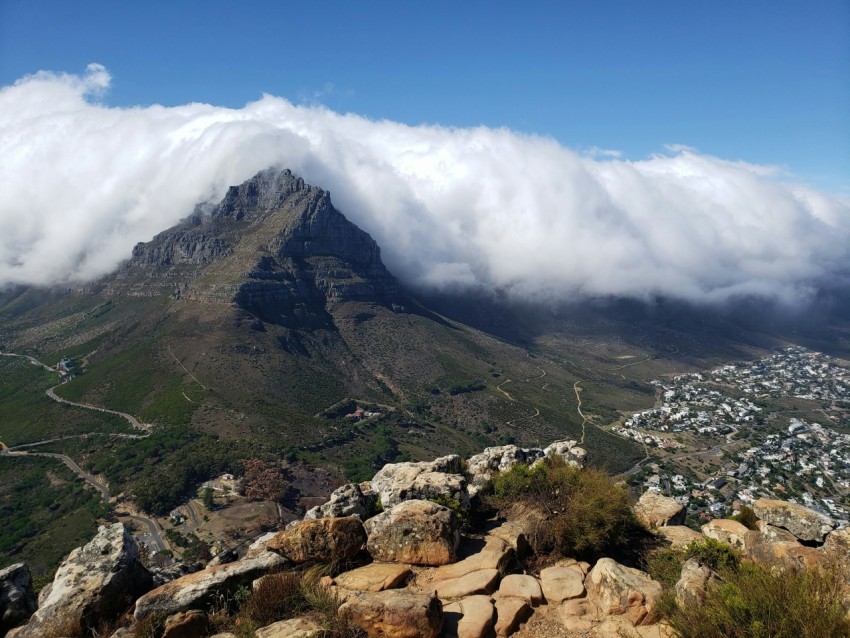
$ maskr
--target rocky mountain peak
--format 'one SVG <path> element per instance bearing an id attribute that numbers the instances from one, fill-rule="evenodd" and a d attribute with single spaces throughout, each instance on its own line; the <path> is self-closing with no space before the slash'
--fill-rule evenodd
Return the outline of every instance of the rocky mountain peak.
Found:
<path id="1" fill-rule="evenodd" d="M 146 296 L 168 295 L 208 302 L 233 303 L 266 321 L 294 327 L 328 325 L 330 309 L 342 302 L 355 301 L 394 306 L 403 305 L 398 283 L 382 264 L 378 243 L 333 207 L 329 192 L 309 185 L 288 170 L 266 169 L 238 186 L 231 186 L 222 201 L 205 213 L 200 207 L 182 223 L 156 236 L 151 242 L 136 245 L 131 259 L 106 283 L 110 292 Z"/>

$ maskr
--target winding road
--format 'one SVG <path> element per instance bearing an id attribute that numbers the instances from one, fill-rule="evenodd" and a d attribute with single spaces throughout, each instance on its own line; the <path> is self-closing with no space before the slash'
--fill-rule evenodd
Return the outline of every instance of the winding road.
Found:
<path id="1" fill-rule="evenodd" d="M 103 504 L 107 506 L 111 506 L 111 496 L 108 484 L 102 482 L 84 470 L 72 459 L 65 454 L 46 452 L 33 452 L 25 449 L 74 438 L 85 438 L 96 435 L 130 439 L 142 439 L 150 435 L 153 426 L 141 422 L 130 414 L 101 407 L 67 400 L 55 394 L 55 390 L 61 383 L 46 390 L 46 396 L 55 401 L 80 408 L 119 416 L 126 420 L 132 428 L 143 431 L 144 434 L 110 433 L 94 432 L 60 437 L 9 447 L 0 441 L 0 456 L 13 457 L 38 456 L 59 460 L 80 478 L 100 492 Z M 125 517 L 140 523 L 148 529 L 160 552 L 167 548 L 154 521 L 137 515 L 121 514 Z M 31 356 L 12 353 L 0 353 L 0 356 L 15 357 L 26 359 L 32 364 L 54 373 L 58 373 L 57 369 L 51 367 Z"/>

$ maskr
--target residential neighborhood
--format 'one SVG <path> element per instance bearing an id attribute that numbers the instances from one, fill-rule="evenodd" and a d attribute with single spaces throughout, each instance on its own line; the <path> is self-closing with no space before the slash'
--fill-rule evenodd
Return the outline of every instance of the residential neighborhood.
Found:
<path id="1" fill-rule="evenodd" d="M 778 498 L 803 504 L 846 522 L 850 517 L 850 370 L 829 356 L 794 345 L 760 360 L 725 365 L 709 372 L 678 375 L 670 379 L 652 381 L 658 389 L 660 406 L 631 415 L 613 432 L 642 443 L 658 462 L 643 468 L 640 478 L 648 488 L 671 495 L 688 507 L 690 515 L 717 517 L 761 497 Z"/>

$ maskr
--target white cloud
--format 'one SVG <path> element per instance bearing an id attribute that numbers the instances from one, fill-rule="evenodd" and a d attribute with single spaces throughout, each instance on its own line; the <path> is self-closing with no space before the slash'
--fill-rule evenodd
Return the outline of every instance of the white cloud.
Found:
<path id="1" fill-rule="evenodd" d="M 660 294 L 696 301 L 721 301 L 735 295 L 756 294 L 792 300 L 805 296 L 819 281 L 847 271 L 850 248 L 850 201 L 779 179 L 775 168 L 719 159 L 680 145 L 642 161 L 627 161 L 608 151 L 574 152 L 551 139 L 492 128 L 456 129 L 373 121 L 267 95 L 239 110 L 194 103 L 177 107 L 112 108 L 92 101 L 108 88 L 110 77 L 104 66 L 92 64 L 83 76 L 40 72 L 0 89 L 0 283 L 48 284 L 89 279 L 111 271 L 138 241 L 146 241 L 190 212 L 197 201 L 219 198 L 229 184 L 238 183 L 271 164 L 290 168 L 311 183 L 330 190 L 338 208 L 377 239 L 390 268 L 409 283 L 434 287 L 483 287 L 525 296 L 564 298 L 610 295 L 638 297 Z"/>

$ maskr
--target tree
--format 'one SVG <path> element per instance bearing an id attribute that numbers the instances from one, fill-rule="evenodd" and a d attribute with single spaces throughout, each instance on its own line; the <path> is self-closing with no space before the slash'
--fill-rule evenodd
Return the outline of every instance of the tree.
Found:
<path id="1" fill-rule="evenodd" d="M 211 487 L 205 487 L 202 492 L 202 501 L 205 508 L 209 511 L 213 510 L 214 506 L 214 502 L 213 491 Z"/>

